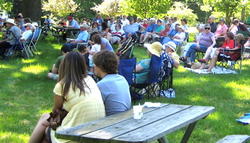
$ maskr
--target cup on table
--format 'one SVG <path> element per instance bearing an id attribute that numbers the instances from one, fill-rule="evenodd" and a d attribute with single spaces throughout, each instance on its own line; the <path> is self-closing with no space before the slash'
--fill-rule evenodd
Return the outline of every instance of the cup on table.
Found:
<path id="1" fill-rule="evenodd" d="M 143 113 L 142 108 L 143 110 L 143 106 L 139 105 L 135 105 L 134 107 L 133 105 L 133 118 L 136 119 L 141 119 L 143 117 Z"/>

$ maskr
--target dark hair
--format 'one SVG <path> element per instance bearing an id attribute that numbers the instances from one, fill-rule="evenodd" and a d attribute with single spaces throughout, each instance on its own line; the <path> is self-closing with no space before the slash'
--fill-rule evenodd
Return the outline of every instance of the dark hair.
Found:
<path id="1" fill-rule="evenodd" d="M 87 68 L 84 57 L 79 53 L 77 52 L 72 51 L 66 55 L 61 64 L 59 68 L 59 79 L 57 79 L 61 82 L 62 90 L 62 95 L 65 102 L 67 100 L 66 97 L 68 93 L 71 86 L 72 86 L 74 92 L 75 92 L 77 87 L 80 91 L 80 96 L 81 94 L 81 93 L 85 93 L 85 91 L 84 87 L 86 87 L 87 86 L 84 80 L 83 80 L 87 75 Z"/>
<path id="2" fill-rule="evenodd" d="M 186 24 L 187 24 L 187 20 L 185 18 L 180 20 L 182 21 Z"/>
<path id="3" fill-rule="evenodd" d="M 32 23 L 32 20 L 29 18 L 24 18 L 24 23 Z"/>
<path id="4" fill-rule="evenodd" d="M 92 40 L 94 35 L 99 34 L 99 32 L 92 32 L 90 35 L 90 40 Z"/>
<path id="5" fill-rule="evenodd" d="M 72 51 L 72 48 L 68 47 L 70 46 L 64 45 L 61 47 L 61 52 L 66 53 Z"/>
<path id="6" fill-rule="evenodd" d="M 101 36 L 98 34 L 97 34 L 93 36 L 92 39 L 95 44 L 101 44 Z"/>
<path id="7" fill-rule="evenodd" d="M 234 34 L 231 32 L 227 32 L 226 34 L 229 39 L 234 39 Z"/>
<path id="8" fill-rule="evenodd" d="M 87 51 L 87 47 L 85 45 L 79 44 L 78 48 L 77 48 L 80 53 L 83 53 Z"/>
<path id="9" fill-rule="evenodd" d="M 239 23 L 239 20 L 238 19 L 234 19 L 232 23 L 235 25 Z"/>
<path id="10" fill-rule="evenodd" d="M 102 50 L 104 51 L 101 51 L 95 54 L 93 57 L 94 64 L 98 67 L 104 72 L 108 74 L 116 74 L 118 69 L 118 59 L 116 55 L 112 52 L 106 50 Z"/>
<path id="11" fill-rule="evenodd" d="M 106 30 L 104 29 L 108 28 L 107 22 L 102 22 L 101 27 L 102 25 L 102 30 Z"/>
<path id="12" fill-rule="evenodd" d="M 119 24 L 116 24 L 115 26 L 120 28 L 121 30 L 121 24 L 117 23 Z"/>

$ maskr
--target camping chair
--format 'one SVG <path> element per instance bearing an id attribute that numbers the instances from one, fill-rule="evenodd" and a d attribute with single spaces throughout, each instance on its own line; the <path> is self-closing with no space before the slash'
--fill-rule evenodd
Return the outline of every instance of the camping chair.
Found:
<path id="1" fill-rule="evenodd" d="M 7 49 L 4 54 L 7 58 L 9 58 L 13 56 L 19 51 L 21 51 L 21 47 L 20 49 L 21 45 L 18 39 L 16 39 L 15 42 L 15 44 L 10 47 L 12 48 Z"/>
<path id="2" fill-rule="evenodd" d="M 34 36 L 34 31 L 32 34 L 27 40 L 23 41 L 19 41 L 21 46 L 21 48 L 23 52 L 23 56 L 26 58 L 32 57 L 33 56 L 33 52 L 31 46 L 31 42 Z"/>
<path id="3" fill-rule="evenodd" d="M 29 56 L 29 52 L 27 48 L 23 46 L 23 44 L 24 43 L 20 42 L 20 39 L 16 37 L 15 37 L 14 33 L 13 35 L 15 39 L 15 41 L 14 45 L 10 46 L 12 47 L 6 50 L 8 51 L 5 51 L 4 55 L 8 58 L 16 54 L 18 53 L 16 52 L 20 52 L 21 53 L 23 57 L 27 57 Z"/>
<path id="4" fill-rule="evenodd" d="M 136 67 L 136 58 L 132 58 L 130 59 L 120 59 L 119 62 L 118 69 L 118 73 L 123 76 L 124 76 L 127 81 L 129 85 L 131 85 L 135 82 L 135 78 L 134 71 Z"/>
<path id="5" fill-rule="evenodd" d="M 154 55 L 152 55 L 150 62 L 150 67 L 147 80 L 146 82 L 142 84 L 134 83 L 131 86 L 132 92 L 136 93 L 138 95 L 144 94 L 148 96 L 148 99 L 151 96 L 158 96 L 159 94 L 160 89 L 159 84 L 159 77 L 161 66 L 162 66 L 161 57 L 158 57 Z"/>
<path id="6" fill-rule="evenodd" d="M 37 51 L 36 45 L 39 39 L 42 32 L 42 29 L 40 27 L 36 27 L 36 28 L 33 34 L 33 38 L 31 40 L 30 46 L 32 51 L 35 52 L 33 51 Z"/>
<path id="7" fill-rule="evenodd" d="M 172 58 L 170 57 L 165 53 L 164 52 L 161 56 L 162 64 L 160 72 L 159 77 L 160 90 L 162 91 L 166 90 L 170 88 L 173 88 L 173 72 L 174 62 Z"/>
<path id="8" fill-rule="evenodd" d="M 127 39 L 125 39 L 127 40 L 123 42 L 121 46 L 117 51 L 117 55 L 121 58 L 119 59 L 128 59 L 132 58 L 133 54 L 132 56 L 134 46 L 137 40 L 137 39 L 136 35 L 133 35 Z"/>
<path id="9" fill-rule="evenodd" d="M 227 67 L 231 69 L 236 69 L 236 65 L 239 65 L 239 72 L 241 73 L 242 68 L 243 54 L 245 50 L 244 45 L 245 44 L 241 44 L 243 45 L 240 49 L 234 50 L 228 50 L 224 49 L 222 53 L 223 55 L 220 54 L 218 57 L 219 65 L 220 65 L 227 68 Z M 240 56 L 236 59 L 231 59 L 231 57 L 229 56 L 224 55 L 226 54 L 237 54 Z"/>

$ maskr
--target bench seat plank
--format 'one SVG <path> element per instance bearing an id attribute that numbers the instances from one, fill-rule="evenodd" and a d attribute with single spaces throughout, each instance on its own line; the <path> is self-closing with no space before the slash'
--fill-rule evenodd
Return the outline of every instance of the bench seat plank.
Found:
<path id="1" fill-rule="evenodd" d="M 225 137 L 224 138 L 216 142 L 217 143 L 247 143 L 248 140 L 250 140 L 250 136 L 246 135 L 229 135 Z"/>

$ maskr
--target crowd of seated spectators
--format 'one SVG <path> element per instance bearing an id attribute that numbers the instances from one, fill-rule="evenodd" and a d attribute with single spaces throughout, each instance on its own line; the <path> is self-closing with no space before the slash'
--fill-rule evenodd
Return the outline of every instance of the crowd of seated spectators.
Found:
<path id="1" fill-rule="evenodd" d="M 0 18 L 0 24 L 1 30 L 3 33 L 3 40 L 0 41 L 0 57 L 3 59 L 7 59 L 6 53 L 8 50 L 8 49 L 12 48 L 17 45 L 19 46 L 19 48 L 23 48 L 21 47 L 20 47 L 20 43 L 25 42 L 31 39 L 31 37 L 37 26 L 38 26 L 36 22 L 32 22 L 29 18 L 23 18 L 22 14 L 20 12 L 19 14 L 12 19 L 13 18 Z"/>
<path id="2" fill-rule="evenodd" d="M 208 72 L 211 72 L 212 68 L 216 65 L 217 60 L 221 60 L 219 57 L 227 55 L 229 60 L 238 60 L 240 56 L 241 52 L 236 52 L 238 48 L 239 49 L 243 48 L 244 44 L 243 44 L 250 35 L 249 31 L 247 29 L 245 24 L 241 22 L 237 19 L 233 19 L 231 25 L 226 25 L 225 21 L 224 19 L 220 19 L 217 24 L 215 21 L 217 19 L 213 16 L 208 17 L 208 24 L 203 25 L 199 25 L 197 28 L 199 33 L 196 37 L 195 40 L 196 43 L 190 43 L 185 46 L 184 52 L 181 58 L 179 59 L 184 62 L 184 66 L 191 68 L 193 68 L 191 67 L 197 68 L 195 61 L 196 57 L 196 52 L 201 52 L 205 53 L 205 55 L 202 59 L 198 59 L 199 62 L 202 63 L 198 68 L 202 69 L 206 67 Z M 229 50 L 232 52 L 238 53 L 236 54 L 231 54 L 225 53 L 222 54 L 223 49 Z M 209 62 L 210 58 L 212 60 Z"/>
<path id="3" fill-rule="evenodd" d="M 216 17 L 209 16 L 208 23 L 197 27 L 199 33 L 196 35 L 195 42 L 188 45 L 185 49 L 184 55 L 180 58 L 177 53 L 177 49 L 185 44 L 188 40 L 189 31 L 187 19 L 180 19 L 180 24 L 177 17 L 171 18 L 158 19 L 152 18 L 143 20 L 125 16 L 114 18 L 103 19 L 99 14 L 95 18 L 90 21 L 86 19 L 82 21 L 78 20 L 72 16 L 60 20 L 58 25 L 66 27 L 78 29 L 80 31 L 75 39 L 68 38 L 66 42 L 62 46 L 61 51 L 62 55 L 57 58 L 51 70 L 48 74 L 48 77 L 58 81 L 57 82 L 53 91 L 54 95 L 54 104 L 53 111 L 64 109 L 68 112 L 58 129 L 66 127 L 72 127 L 90 121 L 114 114 L 126 111 L 131 108 L 131 98 L 129 85 L 125 78 L 117 73 L 118 69 L 118 59 L 113 48 L 113 44 L 121 44 L 131 36 L 136 36 L 139 43 L 144 45 L 148 52 L 148 59 L 141 60 L 136 65 L 135 71 L 136 83 L 146 83 L 150 67 L 150 61 L 152 56 L 163 57 L 163 55 L 169 56 L 173 62 L 173 66 L 177 69 L 180 64 L 180 59 L 189 66 L 195 63 L 196 52 L 205 52 L 204 58 L 199 60 L 202 64 L 200 68 L 208 68 L 209 72 L 214 67 L 219 56 L 228 56 L 233 59 L 237 59 L 239 55 L 224 52 L 223 50 L 236 50 L 243 47 L 242 41 L 244 38 L 242 34 L 237 34 L 241 31 L 244 31 L 244 26 L 239 20 L 235 19 L 230 27 L 226 25 L 222 18 L 219 23 L 215 23 Z M 18 15 L 15 22 L 12 18 L 5 21 L 8 31 L 3 41 L 0 41 L 0 55 L 4 57 L 4 52 L 13 45 L 16 39 L 23 41 L 27 40 L 35 28 L 30 22 L 26 22 L 22 15 Z M 30 138 L 30 143 L 40 142 L 49 138 L 43 138 L 50 134 L 49 140 L 60 142 L 54 135 L 54 131 L 51 131 L 49 122 L 50 114 L 45 114 L 39 120 Z M 54 22 L 47 16 L 43 24 L 53 26 Z M 219 46 L 215 44 L 217 38 L 224 38 L 223 44 Z M 99 78 L 99 82 L 92 79 L 93 75 Z M 250 46 L 249 41 L 244 46 Z"/>

